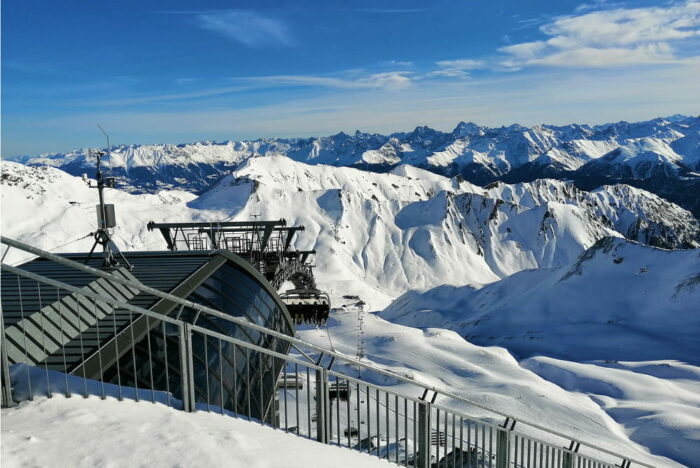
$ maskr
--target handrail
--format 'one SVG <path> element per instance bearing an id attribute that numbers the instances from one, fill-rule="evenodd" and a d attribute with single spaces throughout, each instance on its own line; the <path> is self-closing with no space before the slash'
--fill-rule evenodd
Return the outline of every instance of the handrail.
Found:
<path id="1" fill-rule="evenodd" d="M 309 348 L 326 355 L 346 361 L 351 365 L 359 366 L 403 382 L 415 385 L 425 390 L 453 399 L 531 427 L 600 452 L 649 468 L 653 466 L 579 439 L 570 437 L 548 428 L 490 407 L 440 388 L 428 385 L 374 365 L 366 363 L 344 354 L 315 345 L 277 331 L 256 324 L 245 318 L 231 316 L 211 308 L 156 289 L 68 259 L 0 235 L 0 243 L 34 254 L 38 256 L 141 291 L 145 293 L 171 301 L 181 305 L 260 332 L 289 342 L 293 344 Z M 2 269 L 34 279 L 40 278 L 43 282 L 91 297 L 90 293 L 74 287 L 3 263 Z M 181 321 L 118 301 L 114 301 L 119 306 L 157 319 L 179 324 Z M 100 295 L 99 300 L 110 302 Z"/>

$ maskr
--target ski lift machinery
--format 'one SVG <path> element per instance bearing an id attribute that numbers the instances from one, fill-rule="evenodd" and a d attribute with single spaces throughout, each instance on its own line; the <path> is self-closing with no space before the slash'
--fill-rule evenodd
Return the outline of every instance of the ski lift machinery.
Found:
<path id="1" fill-rule="evenodd" d="M 308 260 L 311 255 L 316 254 L 314 250 L 299 251 L 291 248 L 292 239 L 296 232 L 305 230 L 303 226 L 286 226 L 286 220 L 261 220 L 256 219 L 252 221 L 222 221 L 183 223 L 161 223 L 149 222 L 147 226 L 149 231 L 158 229 L 164 237 L 169 250 L 180 250 L 223 249 L 243 257 L 267 279 L 275 289 L 279 289 L 285 282 L 290 281 L 295 287 L 279 294 L 296 324 L 312 324 L 317 326 L 325 324 L 329 316 L 331 306 L 328 294 L 317 289 L 312 267 Z"/>

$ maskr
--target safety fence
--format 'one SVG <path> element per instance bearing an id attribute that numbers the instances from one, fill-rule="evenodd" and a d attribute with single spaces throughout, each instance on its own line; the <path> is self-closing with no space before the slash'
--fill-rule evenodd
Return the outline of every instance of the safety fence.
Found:
<path id="1" fill-rule="evenodd" d="M 209 411 L 247 419 L 316 441 L 357 450 L 403 466 L 420 467 L 525 467 L 562 468 L 651 466 L 493 409 L 446 391 L 270 329 L 241 318 L 148 287 L 125 276 L 88 267 L 3 237 L 1 243 L 67 266 L 93 278 L 88 286 L 79 287 L 3 263 L 2 270 L 17 286 L 3 283 L 2 366 L 2 402 L 5 407 L 40 395 L 97 396 L 153 401 L 187 411 Z M 166 316 L 128 302 L 136 294 L 178 304 L 174 312 Z M 469 416 L 463 409 L 471 407 L 478 413 L 490 412 L 489 418 Z M 259 336 L 267 337 L 260 346 Z"/>

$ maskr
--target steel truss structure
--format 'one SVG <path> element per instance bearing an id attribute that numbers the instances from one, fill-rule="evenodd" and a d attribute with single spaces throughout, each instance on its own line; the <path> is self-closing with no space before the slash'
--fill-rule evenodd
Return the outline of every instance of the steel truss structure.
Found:
<path id="1" fill-rule="evenodd" d="M 161 223 L 149 222 L 147 226 L 149 231 L 159 229 L 170 251 L 196 251 L 221 249 L 229 251 L 243 258 L 260 271 L 275 289 L 279 289 L 286 280 L 294 284 L 294 290 L 282 295 L 284 302 L 288 305 L 296 323 L 306 323 L 321 324 L 327 320 L 331 306 L 328 295 L 317 289 L 310 259 L 316 252 L 312 250 L 292 250 L 291 246 L 296 233 L 305 230 L 304 226 L 287 226 L 286 219 L 267 221 L 242 221 L 182 223 Z"/>

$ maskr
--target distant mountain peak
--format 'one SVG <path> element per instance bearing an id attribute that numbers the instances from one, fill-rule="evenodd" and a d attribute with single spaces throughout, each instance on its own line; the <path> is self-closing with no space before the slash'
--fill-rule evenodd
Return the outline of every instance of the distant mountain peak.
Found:
<path id="1" fill-rule="evenodd" d="M 331 136 L 300 138 L 267 138 L 252 140 L 216 142 L 207 140 L 196 143 L 173 145 L 119 145 L 112 148 L 110 166 L 122 185 L 135 192 L 152 192 L 164 188 L 179 188 L 199 193 L 208 189 L 210 185 L 250 157 L 284 155 L 294 160 L 314 164 L 361 167 L 377 171 L 386 171 L 400 164 L 408 164 L 450 177 L 459 176 L 473 184 L 486 185 L 497 180 L 524 182 L 542 178 L 572 179 L 578 186 L 591 189 L 606 184 L 625 183 L 650 190 L 691 210 L 700 219 L 700 197 L 691 195 L 700 191 L 700 156 L 695 135 L 700 129 L 700 118 L 676 115 L 636 123 L 623 121 L 593 126 L 574 124 L 560 126 L 542 125 L 527 127 L 517 124 L 495 128 L 484 127 L 472 122 L 459 122 L 450 134 L 420 124 L 409 132 L 384 135 L 357 130 L 352 134 L 341 132 Z M 90 171 L 94 164 L 83 149 L 67 153 L 9 158 L 30 165 L 50 165 L 75 175 Z"/>
<path id="2" fill-rule="evenodd" d="M 472 135 L 477 134 L 481 131 L 481 127 L 476 124 L 472 122 L 465 122 L 461 121 L 463 122 L 459 122 L 452 132 L 456 136 L 459 138 Z"/>

